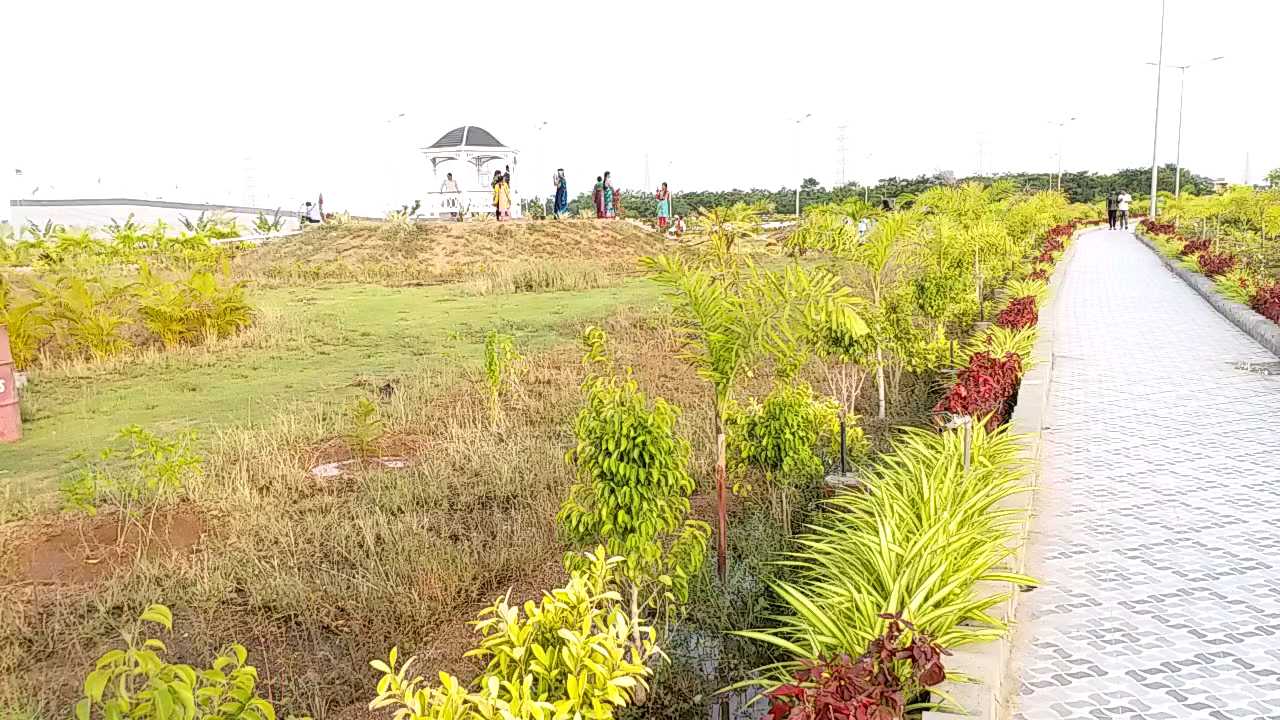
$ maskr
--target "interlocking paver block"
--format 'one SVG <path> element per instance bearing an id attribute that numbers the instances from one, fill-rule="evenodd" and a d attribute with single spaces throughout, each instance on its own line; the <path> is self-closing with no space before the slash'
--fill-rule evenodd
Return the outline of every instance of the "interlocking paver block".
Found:
<path id="1" fill-rule="evenodd" d="M 1275 357 L 1224 319 L 1129 233 L 1100 231 L 1081 236 L 1054 307 L 1055 355 L 1039 495 L 1030 569 L 1045 585 L 1027 597 L 1032 639 L 1022 660 L 1018 718 L 1280 718 L 1280 654 L 1275 637 L 1280 627 L 1280 378 L 1248 372 L 1235 363 L 1275 361 Z"/>

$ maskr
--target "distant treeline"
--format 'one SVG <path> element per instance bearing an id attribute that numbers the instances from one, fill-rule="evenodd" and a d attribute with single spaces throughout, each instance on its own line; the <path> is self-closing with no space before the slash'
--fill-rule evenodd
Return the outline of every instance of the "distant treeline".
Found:
<path id="1" fill-rule="evenodd" d="M 917 194 L 933 186 L 972 181 L 1010 180 L 1026 190 L 1042 190 L 1057 184 L 1056 175 L 1047 173 L 1008 173 L 996 175 L 957 177 L 946 173 L 912 178 L 886 178 L 869 187 L 853 183 L 827 189 L 811 178 L 802 182 L 800 196 L 801 207 L 839 201 L 850 197 L 863 196 L 878 204 L 882 200 L 895 199 L 905 194 Z M 1102 198 L 1111 191 L 1127 190 L 1134 196 L 1149 195 L 1150 168 L 1134 168 L 1107 174 L 1084 172 L 1063 173 L 1062 188 L 1072 202 L 1091 202 Z M 783 188 L 777 190 L 755 189 L 745 190 L 672 192 L 673 210 L 676 215 L 691 215 L 696 209 L 726 206 L 739 202 L 767 201 L 779 213 L 794 213 L 796 188 Z M 653 218 L 657 211 L 652 192 L 621 191 L 619 195 L 625 217 Z M 1212 179 L 1182 169 L 1182 190 L 1196 194 L 1210 193 L 1213 188 Z M 1160 190 L 1174 191 L 1175 166 L 1167 165 L 1158 170 L 1158 185 Z M 593 209 L 591 194 L 587 192 L 580 194 L 569 203 L 572 214 Z"/>

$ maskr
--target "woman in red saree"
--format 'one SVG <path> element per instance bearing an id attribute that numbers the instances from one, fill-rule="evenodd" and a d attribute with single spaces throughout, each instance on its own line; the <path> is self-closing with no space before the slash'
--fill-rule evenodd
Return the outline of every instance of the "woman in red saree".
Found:
<path id="1" fill-rule="evenodd" d="M 596 216 L 599 220 L 605 218 L 605 197 L 603 177 L 598 175 L 593 192 L 593 201 L 596 212 Z"/>

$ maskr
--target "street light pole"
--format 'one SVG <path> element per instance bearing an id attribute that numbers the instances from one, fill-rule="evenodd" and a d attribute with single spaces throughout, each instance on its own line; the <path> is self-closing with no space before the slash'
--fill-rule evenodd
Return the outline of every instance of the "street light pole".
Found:
<path id="1" fill-rule="evenodd" d="M 1180 186 L 1181 166 L 1180 157 L 1183 121 L 1183 111 L 1185 92 L 1185 75 L 1187 70 L 1194 65 L 1205 64 L 1221 60 L 1226 56 L 1218 56 L 1197 63 L 1173 66 L 1180 70 L 1180 82 L 1176 160 L 1175 189 L 1175 197 L 1180 197 Z"/>
<path id="2" fill-rule="evenodd" d="M 1063 154 L 1065 125 L 1070 122 L 1074 121 L 1078 118 L 1074 116 L 1056 123 L 1059 129 L 1058 167 L 1057 174 L 1057 190 L 1061 192 L 1062 186 L 1063 164 Z"/>
<path id="3" fill-rule="evenodd" d="M 1174 197 L 1180 197 L 1183 192 L 1183 101 L 1187 95 L 1187 70 L 1198 65 L 1206 65 L 1217 61 L 1226 58 L 1225 54 L 1206 60 L 1201 60 L 1183 65 L 1169 65 L 1169 67 L 1180 70 L 1178 86 L 1178 148 L 1175 159 L 1176 167 L 1174 174 Z M 1146 63 L 1151 66 L 1157 63 Z"/>
<path id="4" fill-rule="evenodd" d="M 386 134 L 391 146 L 391 150 L 384 159 L 388 163 L 390 180 L 394 197 L 392 209 L 396 209 L 401 201 L 401 194 L 402 184 L 399 170 L 391 160 L 398 149 L 394 135 L 397 122 L 406 118 L 406 112 L 398 112 L 385 120 Z"/>
<path id="5" fill-rule="evenodd" d="M 806 113 L 803 117 L 795 120 L 796 128 L 796 168 L 798 176 L 803 174 L 800 170 L 799 154 L 800 138 L 800 126 L 802 122 L 812 116 L 812 113 Z M 795 198 L 795 214 L 798 221 L 800 218 L 800 193 L 804 178 L 800 178 L 796 189 Z"/>
<path id="6" fill-rule="evenodd" d="M 1154 221 L 1157 216 L 1157 198 L 1158 178 L 1157 174 L 1159 113 L 1163 63 L 1163 43 L 1167 0 L 1161 0 L 1161 11 L 1159 44 L 1157 66 L 1157 80 L 1155 102 L 1155 115 L 1153 123 L 1153 150 L 1151 172 L 1149 217 Z"/>
<path id="7" fill-rule="evenodd" d="M 536 172 L 536 162 L 543 159 L 539 157 L 543 144 L 543 131 L 549 122 L 544 120 L 534 125 L 535 139 L 531 160 L 528 164 L 530 172 Z M 527 212 L 528 200 L 522 197 L 521 202 L 521 212 L 523 216 Z M 523 177 L 525 173 L 520 172 L 517 177 Z M 541 197 L 536 192 L 534 197 Z M 533 187 L 533 183 L 529 183 L 529 187 Z"/>
<path id="8" fill-rule="evenodd" d="M 1185 81 L 1186 71 L 1190 65 L 1185 65 L 1180 67 L 1180 81 L 1177 136 L 1176 149 L 1175 190 L 1175 197 L 1180 197 L 1180 184 L 1181 166 L 1180 157 L 1183 122 L 1183 112 L 1185 93 Z"/>

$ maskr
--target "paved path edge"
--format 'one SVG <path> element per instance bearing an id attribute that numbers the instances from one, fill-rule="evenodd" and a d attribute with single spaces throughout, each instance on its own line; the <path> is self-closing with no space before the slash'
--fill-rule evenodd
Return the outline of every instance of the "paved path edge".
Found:
<path id="1" fill-rule="evenodd" d="M 1056 331 L 1056 300 L 1075 253 L 1076 241 L 1081 235 L 1103 228 L 1092 225 L 1076 231 L 1050 277 L 1045 302 L 1038 309 L 1038 337 L 1031 354 L 1031 365 L 1022 378 L 1014 411 L 1008 423 L 1009 431 L 1022 438 L 1021 456 L 1026 468 L 1027 491 L 1006 499 L 997 507 L 1022 509 L 1026 512 L 1024 522 L 1011 541 L 1010 569 L 1017 573 L 1025 572 L 1028 539 L 1032 526 L 1036 487 L 1039 481 L 1042 437 L 1048 412 L 1054 357 L 1053 348 Z M 1019 675 L 1017 661 L 1021 655 L 1023 640 L 1029 646 L 1030 637 L 1023 639 L 1017 629 L 1024 624 L 1018 614 L 1020 590 L 1014 588 L 1007 600 L 990 611 L 991 616 L 1010 623 L 1010 631 L 999 640 L 956 649 L 946 661 L 948 672 L 960 674 L 972 682 L 947 681 L 940 688 L 965 710 L 965 715 L 929 711 L 923 714 L 922 720 L 948 720 L 961 717 L 994 720 L 1011 717 L 1014 709 L 1012 703 L 1017 694 Z M 990 588 L 978 588 L 983 593 L 1010 592 L 1008 585 L 992 583 Z"/>
<path id="2" fill-rule="evenodd" d="M 1229 299 L 1220 294 L 1214 282 L 1205 276 L 1182 267 L 1178 261 L 1166 255 L 1139 229 L 1134 233 L 1138 240 L 1151 250 L 1171 272 L 1192 288 L 1216 310 L 1249 337 L 1280 358 L 1280 326 L 1259 314 L 1247 306 Z"/>

